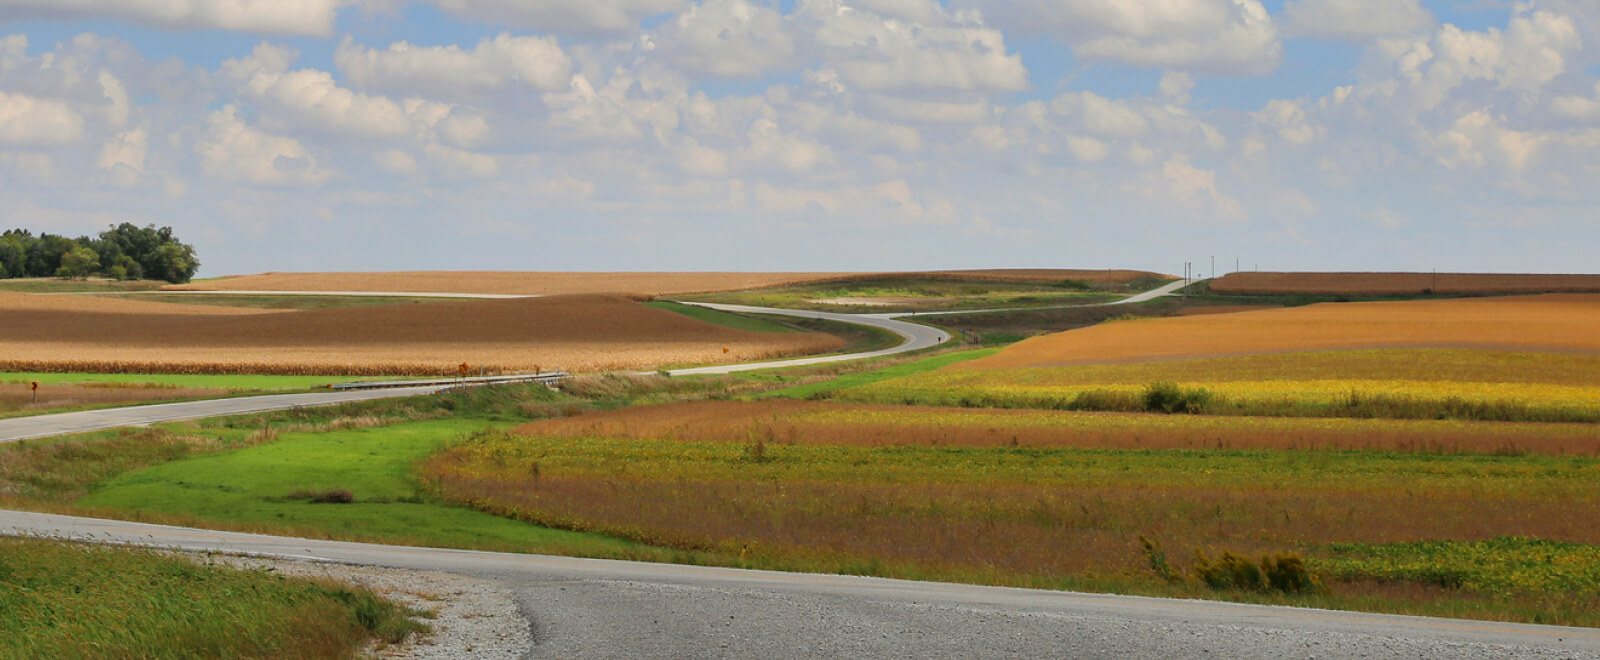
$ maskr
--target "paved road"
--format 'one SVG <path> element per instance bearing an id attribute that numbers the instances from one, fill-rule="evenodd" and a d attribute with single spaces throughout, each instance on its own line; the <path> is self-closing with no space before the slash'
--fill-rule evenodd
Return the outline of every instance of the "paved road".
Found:
<path id="1" fill-rule="evenodd" d="M 1192 657 L 1239 658 L 1372 657 L 1443 658 L 1501 656 L 1600 657 L 1600 630 L 1383 615 L 878 579 L 316 541 L 0 510 L 0 534 L 29 534 L 195 550 L 234 552 L 459 573 L 493 579 L 511 590 L 534 633 L 536 657 Z"/>
<path id="2" fill-rule="evenodd" d="M 896 320 L 879 315 L 869 315 L 758 307 L 709 303 L 687 302 L 683 303 L 726 312 L 780 315 L 798 318 L 823 319 L 873 327 L 889 331 L 901 337 L 903 342 L 895 347 L 869 352 L 821 356 L 765 362 L 714 366 L 673 370 L 668 372 L 672 376 L 721 374 L 754 370 L 812 365 L 892 355 L 937 346 L 950 340 L 950 333 L 928 326 Z"/>
<path id="3" fill-rule="evenodd" d="M 0 419 L 0 443 L 43 437 L 129 426 L 142 426 L 160 422 L 242 414 L 379 399 L 423 395 L 438 392 L 445 387 L 436 386 L 354 391 L 338 391 L 269 395 L 150 405 L 4 419 Z"/>

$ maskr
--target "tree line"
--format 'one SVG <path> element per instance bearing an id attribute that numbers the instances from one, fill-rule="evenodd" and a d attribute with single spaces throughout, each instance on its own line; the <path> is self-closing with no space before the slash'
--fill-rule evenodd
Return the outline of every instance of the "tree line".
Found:
<path id="1" fill-rule="evenodd" d="M 142 228 L 130 223 L 121 223 L 94 237 L 82 236 L 75 239 L 46 233 L 35 236 L 28 230 L 12 229 L 0 234 L 0 278 L 45 277 L 85 278 L 91 276 L 103 276 L 118 280 L 153 279 L 176 283 L 188 282 L 198 270 L 200 263 L 192 246 L 179 241 L 170 227 L 156 228 L 153 224 Z"/>

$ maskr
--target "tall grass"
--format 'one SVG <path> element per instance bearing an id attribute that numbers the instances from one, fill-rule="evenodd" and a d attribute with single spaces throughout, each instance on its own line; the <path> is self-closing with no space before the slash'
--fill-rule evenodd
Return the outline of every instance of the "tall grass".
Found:
<path id="1" fill-rule="evenodd" d="M 327 581 L 287 579 L 262 570 L 245 571 L 195 563 L 191 560 L 147 551 L 36 540 L 0 539 L 0 658 L 170 658 L 237 657 L 348 658 L 371 641 L 394 644 L 426 628 L 408 618 L 409 611 L 364 589 Z"/>

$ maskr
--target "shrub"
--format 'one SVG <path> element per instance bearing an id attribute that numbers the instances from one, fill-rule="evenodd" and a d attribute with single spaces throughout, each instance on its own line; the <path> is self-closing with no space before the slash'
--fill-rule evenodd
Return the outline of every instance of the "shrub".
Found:
<path id="1" fill-rule="evenodd" d="M 1280 593 L 1287 594 L 1317 593 L 1324 590 L 1322 583 L 1308 568 L 1299 554 L 1290 553 L 1262 557 L 1258 564 L 1246 557 L 1225 551 L 1213 562 L 1202 550 L 1197 549 L 1194 572 L 1199 581 L 1214 589 Z"/>
<path id="2" fill-rule="evenodd" d="M 1144 409 L 1150 412 L 1161 412 L 1169 414 L 1182 413 L 1200 413 L 1213 397 L 1208 390 L 1201 388 L 1186 389 L 1171 381 L 1159 381 L 1147 386 L 1143 395 Z"/>

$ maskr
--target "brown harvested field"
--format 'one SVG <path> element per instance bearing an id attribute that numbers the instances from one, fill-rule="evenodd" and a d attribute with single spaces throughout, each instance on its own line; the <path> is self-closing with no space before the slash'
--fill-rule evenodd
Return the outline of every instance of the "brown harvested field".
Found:
<path id="1" fill-rule="evenodd" d="M 1259 418 L 864 405 L 800 401 L 775 400 L 759 402 L 705 401 L 638 407 L 525 424 L 513 432 L 538 437 L 665 439 L 685 442 L 738 443 L 760 438 L 770 443 L 870 447 L 987 447 L 1049 449 L 1068 448 L 1130 450 L 1160 449 L 1301 450 L 1355 450 L 1412 453 L 1492 454 L 1511 452 L 1552 456 L 1600 456 L 1600 433 L 1590 424 L 1499 423 L 1434 420 Z"/>
<path id="2" fill-rule="evenodd" d="M 1071 279 L 1095 282 L 1125 282 L 1145 277 L 1171 278 L 1165 275 L 1127 270 L 998 269 L 961 271 L 932 271 L 925 273 L 828 273 L 634 272 L 602 273 L 568 272 L 441 271 L 369 273 L 267 273 L 163 287 L 168 290 L 225 291 L 358 291 L 550 295 L 604 293 L 649 297 L 663 295 L 748 290 L 826 281 L 916 275 L 945 279 L 1032 282 L 1053 282 Z"/>
<path id="3" fill-rule="evenodd" d="M 953 365 L 946 370 L 988 370 L 1327 349 L 1397 347 L 1465 348 L 1532 351 L 1600 352 L 1600 295 L 1554 294 L 1522 297 L 1359 303 L 1334 303 L 1216 315 L 1123 321 L 1027 339 L 993 356 Z"/>
<path id="4" fill-rule="evenodd" d="M 1600 274 L 1484 274 L 1462 273 L 1363 273 L 1355 272 L 1301 273 L 1279 272 L 1235 272 L 1210 281 L 1210 290 L 1216 293 L 1241 294 L 1401 295 L 1429 292 L 1440 294 L 1498 294 L 1566 292 L 1585 293 L 1600 292 Z"/>
<path id="5" fill-rule="evenodd" d="M 839 338 L 818 333 L 752 333 L 714 325 L 666 311 L 651 309 L 625 297 L 596 295 L 289 311 L 284 312 L 108 299 L 0 293 L 0 370 L 171 373 L 222 373 L 396 375 L 451 373 L 460 362 L 493 370 L 564 369 L 580 371 L 655 367 L 670 364 L 743 361 L 841 348 Z"/>

